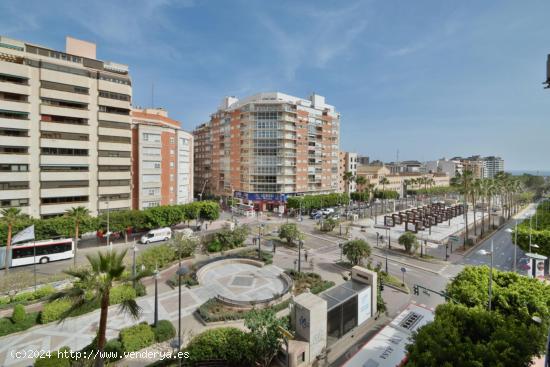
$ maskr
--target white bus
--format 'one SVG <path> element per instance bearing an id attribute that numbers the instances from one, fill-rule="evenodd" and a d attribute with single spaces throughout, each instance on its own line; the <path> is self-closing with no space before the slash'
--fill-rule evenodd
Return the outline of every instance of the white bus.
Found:
<path id="1" fill-rule="evenodd" d="M 10 254 L 11 262 L 10 267 L 14 267 L 26 265 L 30 265 L 36 263 L 44 264 L 53 261 L 69 259 L 74 258 L 74 243 L 73 239 L 57 239 L 53 240 L 46 240 L 12 245 Z M 5 267 L 5 247 L 0 250 L 0 268 Z"/>

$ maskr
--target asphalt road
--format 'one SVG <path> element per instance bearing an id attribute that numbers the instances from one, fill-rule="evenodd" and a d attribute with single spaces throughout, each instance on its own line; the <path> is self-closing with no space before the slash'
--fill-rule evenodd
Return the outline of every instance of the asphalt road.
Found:
<path id="1" fill-rule="evenodd" d="M 490 265 L 490 256 L 478 254 L 480 250 L 490 251 L 492 241 L 494 254 L 493 259 L 493 265 L 496 269 L 508 271 L 512 271 L 513 267 L 514 251 L 516 251 L 516 263 L 524 256 L 524 252 L 518 247 L 513 244 L 511 234 L 505 231 L 509 228 L 513 229 L 516 221 L 513 218 L 511 221 L 479 245 L 476 250 L 467 255 L 463 260 L 463 264 L 470 265 Z M 534 214 L 536 208 L 535 204 L 531 204 L 528 208 L 517 216 L 518 223 Z M 537 251 L 533 248 L 533 252 Z"/>

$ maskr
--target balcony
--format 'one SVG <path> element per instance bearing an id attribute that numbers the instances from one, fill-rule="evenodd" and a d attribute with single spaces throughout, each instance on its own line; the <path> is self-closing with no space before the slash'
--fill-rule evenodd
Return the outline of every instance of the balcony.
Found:
<path id="1" fill-rule="evenodd" d="M 115 113 L 99 112 L 98 113 L 98 120 L 111 121 L 129 123 L 131 122 L 131 119 L 129 115 L 124 115 Z"/>
<path id="2" fill-rule="evenodd" d="M 101 180 L 127 180 L 131 179 L 131 172 L 129 171 L 108 171 L 110 172 L 100 171 L 102 172 L 98 172 L 98 179 Z"/>
<path id="3" fill-rule="evenodd" d="M 0 81 L 0 92 L 7 92 L 21 94 L 26 95 L 30 95 L 30 87 L 27 85 L 25 85 L 14 83 Z"/>
<path id="4" fill-rule="evenodd" d="M 7 146 L 30 146 L 30 137 L 18 136 L 1 136 L 2 145 Z M 14 124 L 12 123 L 11 127 L 14 127 Z"/>
<path id="5" fill-rule="evenodd" d="M 29 72 L 31 68 L 27 66 L 22 64 L 18 64 L 4 61 L 0 61 L 0 71 L 1 69 L 3 74 L 4 74 L 16 76 L 28 79 L 30 74 Z"/>
<path id="6" fill-rule="evenodd" d="M 0 101 L 0 110 L 15 111 L 27 113 L 31 112 L 30 111 L 30 103 L 23 101 L 1 100 Z"/>
<path id="7" fill-rule="evenodd" d="M 40 207 L 40 214 L 42 215 L 57 214 L 62 214 L 66 212 L 68 210 L 74 207 L 83 206 L 87 208 L 89 208 L 89 203 L 87 202 L 76 202 L 72 203 L 52 204 L 42 204 Z"/>
<path id="8" fill-rule="evenodd" d="M 129 186 L 101 186 L 99 187 L 98 188 L 98 193 L 99 195 L 118 194 L 123 194 L 130 193 L 131 190 Z"/>
<path id="9" fill-rule="evenodd" d="M 64 123 L 53 122 L 41 121 L 40 126 L 41 130 L 46 131 L 66 132 L 71 133 L 81 133 L 90 134 L 90 129 L 89 125 L 83 125 Z"/>
<path id="10" fill-rule="evenodd" d="M 23 189 L 21 190 L 0 190 L 0 200 L 5 200 L 17 198 L 17 199 L 22 198 L 30 198 L 30 189 Z"/>
<path id="11" fill-rule="evenodd" d="M 30 155 L 28 154 L 0 154 L 0 164 L 29 164 L 30 162 Z M 4 172 L 0 172 L 0 176 L 4 177 L 3 176 Z"/>
<path id="12" fill-rule="evenodd" d="M 90 96 L 86 94 L 74 93 L 63 91 L 49 89 L 41 88 L 40 91 L 40 97 L 42 97 L 60 100 L 77 102 L 89 104 L 90 102 Z"/>
<path id="13" fill-rule="evenodd" d="M 124 151 L 131 151 L 132 147 L 130 143 L 122 143 L 102 142 L 98 142 L 98 150 L 103 150 Z"/>
<path id="14" fill-rule="evenodd" d="M 89 180 L 90 174 L 86 171 L 80 171 L 58 172 L 53 172 L 47 171 L 49 172 L 40 172 L 40 181 L 64 181 L 68 179 L 73 180 Z"/>
<path id="15" fill-rule="evenodd" d="M 131 158 L 129 157 L 98 157 L 98 165 L 117 165 L 130 166 L 131 164 Z"/>
<path id="16" fill-rule="evenodd" d="M 126 137 L 131 138 L 132 133 L 131 132 L 130 128 L 131 124 L 128 124 L 128 129 L 107 128 L 103 127 L 99 127 L 98 130 L 98 135 L 113 136 Z"/>
<path id="17" fill-rule="evenodd" d="M 88 196 L 90 191 L 90 187 L 76 187 L 74 188 L 64 188 L 42 189 L 40 191 L 40 196 L 43 198 L 57 197 L 72 196 Z M 43 204 L 45 205 L 49 205 L 51 204 Z M 53 206 L 57 204 L 52 204 Z M 79 203 L 74 203 L 77 204 Z"/>
<path id="18" fill-rule="evenodd" d="M 0 118 L 0 128 L 11 128 L 30 129 L 31 125 L 30 120 L 26 119 L 16 119 Z"/>
<path id="19" fill-rule="evenodd" d="M 82 156 L 60 155 L 40 155 L 40 164 L 45 165 L 88 165 L 90 160 L 89 156 Z"/>
<path id="20" fill-rule="evenodd" d="M 66 84 L 84 87 L 89 89 L 90 85 L 90 79 L 85 76 L 73 74 L 41 68 L 41 80 L 44 80 L 53 82 Z"/>
<path id="21" fill-rule="evenodd" d="M 98 105 L 109 106 L 121 108 L 130 109 L 130 102 L 128 101 L 124 101 L 115 99 L 100 97 L 98 99 Z"/>
<path id="22" fill-rule="evenodd" d="M 108 202 L 108 205 L 106 201 L 101 201 L 100 200 L 98 209 L 101 210 L 105 210 L 108 208 L 111 210 L 122 208 L 127 208 L 131 207 L 131 199 L 124 199 L 120 200 L 113 200 Z"/>
<path id="23" fill-rule="evenodd" d="M 113 92 L 122 94 L 131 95 L 132 95 L 132 87 L 128 85 L 115 83 L 100 79 L 99 81 L 98 79 L 98 89 L 100 90 Z"/>
<path id="24" fill-rule="evenodd" d="M 62 116 L 82 118 L 86 119 L 90 117 L 90 111 L 87 109 L 81 109 L 64 107 L 52 106 L 44 104 L 40 104 L 40 113 L 50 115 L 58 115 Z"/>
<path id="25" fill-rule="evenodd" d="M 77 140 L 55 139 L 40 138 L 40 147 L 44 147 L 57 148 L 61 147 L 65 148 L 82 149 L 90 149 L 90 142 L 88 141 Z"/>

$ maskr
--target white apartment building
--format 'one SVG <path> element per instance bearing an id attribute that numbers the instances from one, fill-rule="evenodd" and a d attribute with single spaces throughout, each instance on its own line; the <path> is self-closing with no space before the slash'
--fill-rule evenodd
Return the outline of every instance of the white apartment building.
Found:
<path id="1" fill-rule="evenodd" d="M 504 170 L 504 161 L 502 158 L 493 156 L 489 156 L 484 158 L 483 157 L 484 173 L 484 178 L 494 178 L 499 172 L 503 172 Z"/>
<path id="2" fill-rule="evenodd" d="M 127 66 L 110 62 L 104 62 L 96 59 L 96 45 L 68 37 L 66 53 L 21 41 L 0 37 L 0 208 L 19 207 L 23 213 L 36 217 L 46 217 L 60 215 L 72 207 L 81 206 L 87 207 L 94 215 L 106 210 L 129 209 L 131 205 L 130 195 L 131 185 L 131 146 L 130 109 L 132 89 Z"/>
<path id="3" fill-rule="evenodd" d="M 443 159 L 425 162 L 425 169 L 426 173 L 444 173 L 451 178 L 455 177 L 457 173 L 461 172 L 462 165 L 455 161 Z"/>
<path id="4" fill-rule="evenodd" d="M 167 112 L 162 109 L 146 109 L 134 108 L 132 112 L 132 173 L 133 177 L 132 204 L 133 209 L 141 209 L 163 205 L 184 204 L 193 201 L 193 136 L 189 133 L 182 130 L 180 122 L 169 118 Z"/>

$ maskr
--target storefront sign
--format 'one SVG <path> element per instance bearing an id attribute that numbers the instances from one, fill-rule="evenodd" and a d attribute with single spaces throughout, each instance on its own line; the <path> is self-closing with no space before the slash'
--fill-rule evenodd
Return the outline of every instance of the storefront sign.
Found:
<path id="1" fill-rule="evenodd" d="M 236 198 L 245 199 L 251 201 L 271 201 L 286 202 L 288 196 L 287 194 L 271 193 L 250 193 L 235 191 L 234 195 Z"/>

